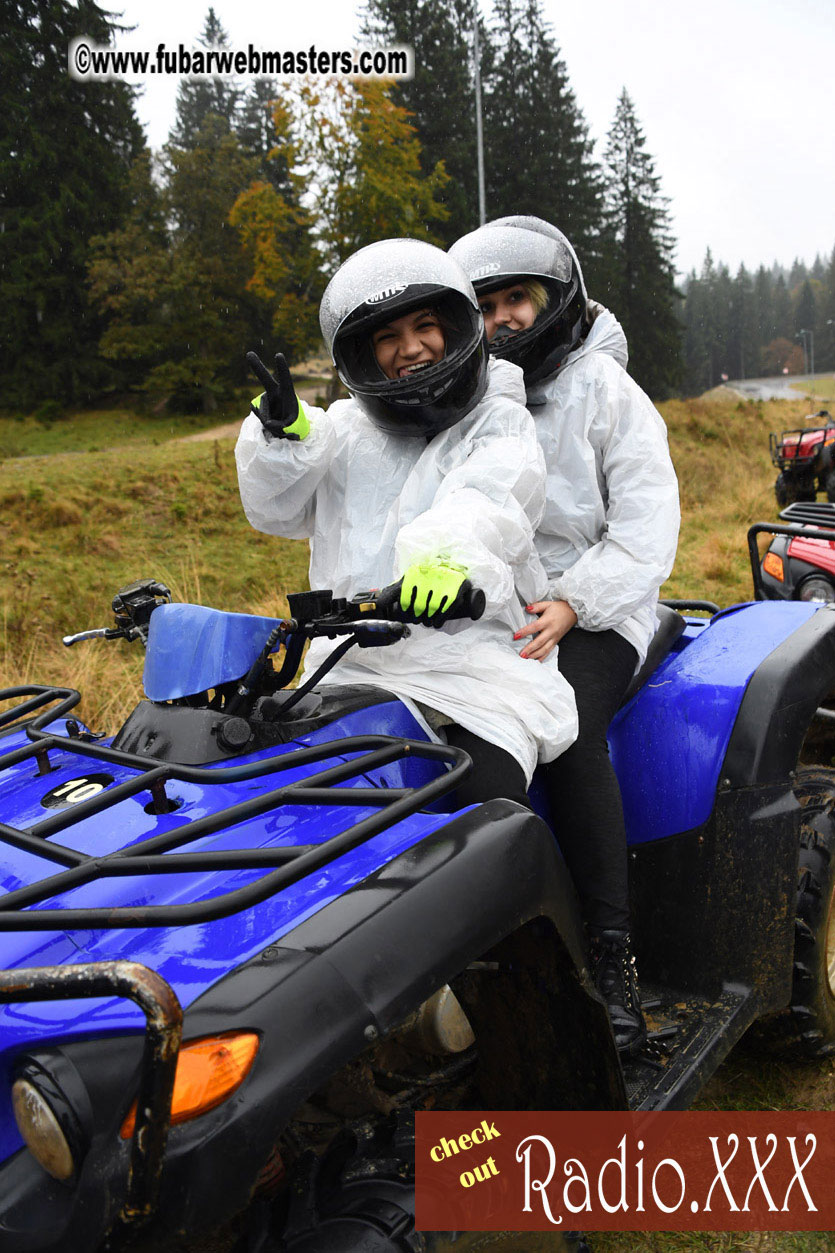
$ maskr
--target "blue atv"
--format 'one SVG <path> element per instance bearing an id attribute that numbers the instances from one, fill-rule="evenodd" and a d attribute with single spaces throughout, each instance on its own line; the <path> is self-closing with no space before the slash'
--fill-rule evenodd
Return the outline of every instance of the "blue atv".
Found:
<path id="1" fill-rule="evenodd" d="M 349 647 L 382 647 L 404 636 L 396 587 L 345 602 L 322 590 L 292 596 L 289 619 L 280 621 L 172 603 L 164 585 L 143 579 L 116 594 L 114 626 L 76 636 L 145 640 L 144 698 L 111 740 L 72 717 L 77 691 L 34 685 L 0 691 L 2 884 L 0 907 L 0 1241 L 3 1252 L 88 1253 L 104 1245 L 150 1248 L 165 1234 L 197 1235 L 247 1211 L 242 1247 L 256 1253 L 444 1248 L 413 1229 L 413 1110 L 423 1108 L 665 1109 L 686 1107 L 754 1019 L 791 1006 L 802 1043 L 815 1056 L 835 1050 L 835 831 L 830 712 L 821 706 L 835 686 L 835 611 L 801 601 L 751 603 L 725 609 L 679 601 L 661 607 L 654 645 L 610 731 L 627 817 L 641 990 L 652 1033 L 644 1051 L 622 1065 L 592 979 L 576 899 L 535 783 L 536 814 L 502 799 L 460 809 L 454 791 L 470 764 L 465 753 L 433 740 L 407 706 L 382 689 L 322 682 Z M 320 635 L 337 643 L 319 672 L 291 691 L 306 641 Z M 479 592 L 461 610 L 477 617 Z"/>

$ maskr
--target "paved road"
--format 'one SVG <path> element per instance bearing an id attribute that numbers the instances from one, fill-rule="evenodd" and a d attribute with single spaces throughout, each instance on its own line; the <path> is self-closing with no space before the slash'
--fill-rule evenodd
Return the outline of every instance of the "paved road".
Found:
<path id="1" fill-rule="evenodd" d="M 826 404 L 835 404 L 835 398 L 832 394 L 831 375 L 814 376 L 802 375 L 788 376 L 728 381 L 726 386 L 748 398 L 761 400 L 774 399 L 798 400 L 803 398 L 804 390 L 816 408 Z"/>

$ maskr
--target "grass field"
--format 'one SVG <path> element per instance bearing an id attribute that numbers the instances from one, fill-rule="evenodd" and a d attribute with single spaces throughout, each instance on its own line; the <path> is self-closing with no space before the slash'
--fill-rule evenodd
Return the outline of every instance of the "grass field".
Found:
<path id="1" fill-rule="evenodd" d="M 812 397 L 822 404 L 835 405 L 835 375 L 816 375 L 813 382 L 807 381 L 791 384 L 792 388 L 807 397 Z"/>
<path id="2" fill-rule="evenodd" d="M 0 460 L 72 452 L 97 452 L 119 446 L 157 446 L 170 440 L 199 432 L 224 420 L 223 414 L 203 415 L 170 415 L 138 414 L 124 408 L 115 408 L 66 414 L 49 420 L 39 419 L 32 415 L 15 417 L 0 416 Z"/>
<path id="3" fill-rule="evenodd" d="M 234 437 L 183 440 L 206 429 L 206 420 L 149 418 L 120 411 L 68 416 L 47 427 L 33 419 L 0 421 L 0 687 L 29 681 L 78 687 L 84 695 L 78 714 L 95 729 L 113 732 L 140 694 L 142 656 L 138 645 L 92 643 L 65 650 L 59 641 L 64 633 L 111 624 L 111 595 L 122 584 L 150 574 L 169 584 L 176 599 L 197 601 L 227 609 L 272 614 L 286 612 L 286 593 L 307 587 L 307 545 L 255 533 L 240 508 L 233 457 Z M 671 401 L 661 407 L 669 428 L 671 449 L 680 479 L 683 520 L 677 563 L 664 595 L 712 600 L 724 606 L 750 597 L 751 581 L 745 534 L 752 521 L 774 519 L 773 472 L 768 453 L 768 431 L 799 424 L 809 406 L 801 396 L 796 403 L 719 400 Z M 835 1108 L 835 1063 L 799 1061 L 782 1019 L 750 1031 L 705 1090 L 699 1108 Z M 594 1253 L 681 1253 L 691 1250 L 751 1250 L 816 1253 L 834 1248 L 832 1234 L 660 1234 L 603 1234 L 590 1237 Z M 235 421 L 244 409 L 237 407 L 213 416 L 216 423 Z"/>

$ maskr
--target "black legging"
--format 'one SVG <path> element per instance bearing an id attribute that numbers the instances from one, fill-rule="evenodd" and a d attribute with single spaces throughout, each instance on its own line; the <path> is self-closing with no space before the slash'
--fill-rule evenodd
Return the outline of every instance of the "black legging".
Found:
<path id="1" fill-rule="evenodd" d="M 578 740 L 558 758 L 544 767 L 545 782 L 550 802 L 555 834 L 579 894 L 585 922 L 593 929 L 624 929 L 629 927 L 628 879 L 626 837 L 620 788 L 608 753 L 607 730 L 633 675 L 637 658 L 636 649 L 615 631 L 590 632 L 573 627 L 559 643 L 559 669 L 575 691 L 579 720 Z"/>
<path id="2" fill-rule="evenodd" d="M 527 795 L 525 774 L 518 762 L 505 750 L 481 738 L 458 724 L 451 724 L 443 728 L 447 742 L 468 752 L 473 760 L 473 769 L 452 794 L 452 804 L 457 808 L 503 796 L 531 808 Z"/>

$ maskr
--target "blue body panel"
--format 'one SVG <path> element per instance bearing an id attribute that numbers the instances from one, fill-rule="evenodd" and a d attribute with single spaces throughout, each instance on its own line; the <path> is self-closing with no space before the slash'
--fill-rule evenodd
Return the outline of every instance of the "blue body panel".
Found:
<path id="1" fill-rule="evenodd" d="M 420 813 L 408 817 L 264 902 L 229 917 L 190 926 L 60 933 L 24 932 L 0 933 L 0 968 L 55 965 L 124 958 L 139 962 L 158 972 L 173 987 L 184 1009 L 224 976 L 445 823 L 449 813 Z M 0 1161 L 22 1144 L 10 1110 L 8 1073 L 17 1052 L 34 1044 L 86 1035 L 105 1035 L 144 1030 L 144 1016 L 134 1005 L 121 999 L 15 1003 L 0 1007 Z M 178 781 L 169 785 L 169 794 L 184 803 L 170 815 L 146 815 L 147 796 L 130 798 L 54 839 L 93 855 L 127 846 L 263 792 L 320 771 L 347 758 L 337 755 L 327 761 L 240 783 L 207 787 Z M 367 806 L 286 806 L 189 844 L 189 850 L 320 844 L 374 811 Z M 258 872 L 246 871 L 104 879 L 67 892 L 46 905 L 89 906 L 168 903 L 205 899 L 251 882 Z M 46 816 L 39 800 L 46 792 L 88 770 L 85 760 L 69 753 L 51 753 L 55 768 L 47 777 L 36 777 L 31 760 L 0 772 L 4 819 L 25 827 Z M 394 700 L 360 710 L 269 752 L 234 759 L 235 765 L 354 735 L 382 733 L 422 740 L 427 737 L 404 705 Z M 441 766 L 415 757 L 370 772 L 356 779 L 356 786 L 413 787 L 435 776 Z M 8 891 L 45 876 L 46 862 L 0 842 L 0 881 Z M 105 767 L 116 783 L 135 776 L 130 769 L 109 764 Z M 23 732 L 3 739 L 4 751 L 26 743 Z"/>
<path id="2" fill-rule="evenodd" d="M 745 690 L 755 670 L 767 656 L 821 607 L 810 603 L 765 601 L 735 607 L 714 618 L 709 624 L 691 623 L 677 645 L 629 704 L 616 715 L 609 732 L 611 755 L 621 787 L 629 842 L 633 844 L 654 840 L 693 828 L 705 822 L 711 813 L 727 747 Z"/>

